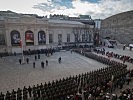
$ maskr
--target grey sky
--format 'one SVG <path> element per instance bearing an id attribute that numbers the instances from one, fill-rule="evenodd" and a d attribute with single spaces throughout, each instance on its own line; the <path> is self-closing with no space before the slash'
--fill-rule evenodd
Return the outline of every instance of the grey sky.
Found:
<path id="1" fill-rule="evenodd" d="M 80 14 L 87 14 L 92 16 L 92 18 L 102 18 L 102 19 L 118 13 L 127 11 L 132 10 L 133 10 L 133 0 L 9 0 L 0 0 L 0 10 L 10 10 L 19 13 L 28 13 L 37 14 L 43 16 L 51 14 L 63 14 L 71 16 L 78 16 Z"/>

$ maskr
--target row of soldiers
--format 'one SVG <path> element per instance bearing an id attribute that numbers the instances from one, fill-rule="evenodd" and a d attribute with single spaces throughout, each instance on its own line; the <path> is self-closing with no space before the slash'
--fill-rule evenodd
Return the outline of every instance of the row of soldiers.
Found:
<path id="1" fill-rule="evenodd" d="M 29 50 L 31 49 L 23 51 L 24 55 L 28 55 L 39 54 L 45 54 L 46 56 L 53 55 L 53 54 L 55 51 L 55 49 L 53 48 L 48 48 L 50 49 L 46 49 L 34 50 Z"/>
<path id="2" fill-rule="evenodd" d="M 111 65 L 118 65 L 127 67 L 128 66 L 124 64 L 113 60 L 111 60 L 105 57 L 96 55 L 97 54 L 93 54 L 92 52 L 82 52 L 82 56 L 83 55 L 87 57 L 95 60 L 102 63 L 110 66 Z M 81 54 L 81 51 L 80 50 L 76 50 L 74 51 Z"/>
<path id="3" fill-rule="evenodd" d="M 95 50 L 92 50 L 98 54 L 100 54 L 105 55 L 109 57 L 113 57 L 117 59 L 119 59 L 123 61 L 124 64 L 125 62 L 126 61 L 132 63 L 133 63 L 133 58 L 129 56 L 117 54 L 117 53 L 107 51 L 106 53 L 104 48 L 101 49 L 93 49 Z"/>
<path id="4" fill-rule="evenodd" d="M 133 71 L 132 70 L 128 72 L 126 69 L 127 66 L 125 64 L 117 62 L 113 60 L 111 60 L 107 58 L 96 55 L 90 52 L 89 53 L 87 52 L 83 52 L 84 51 L 83 49 L 82 53 L 81 52 L 81 50 L 74 50 L 77 52 L 83 55 L 90 58 L 98 61 L 105 64 L 113 67 L 113 69 L 116 65 L 118 67 L 123 66 L 122 70 L 121 68 L 120 70 L 119 68 L 112 72 L 115 72 L 111 75 L 113 75 L 113 86 L 111 87 L 114 87 L 110 90 L 112 91 L 112 89 L 115 90 L 113 89 L 118 88 L 118 85 L 120 89 L 124 87 L 123 86 L 126 82 L 128 85 L 131 80 L 132 75 L 133 77 Z M 103 75 L 104 76 L 100 75 L 96 74 L 95 76 L 99 75 L 98 76 L 99 80 L 103 80 L 103 82 L 106 81 L 102 79 L 108 79 L 104 77 L 108 76 L 106 77 L 110 78 L 108 77 L 111 77 L 110 71 L 108 71 L 104 73 L 108 73 Z M 117 72 L 117 70 L 119 70 L 122 72 Z M 128 75 L 128 77 L 127 77 L 127 73 L 131 75 Z M 121 76 L 120 73 L 123 73 Z M 102 86 L 106 86 L 104 85 L 102 84 Z M 123 70 L 124 67 L 125 70 Z M 101 76 L 101 78 L 99 77 Z M 108 83 L 110 83 L 109 81 Z"/>
<path id="5" fill-rule="evenodd" d="M 53 48 L 50 48 L 46 49 L 42 49 L 38 50 L 40 49 L 36 50 L 29 50 L 31 49 L 27 50 L 24 50 L 23 53 L 24 55 L 28 55 L 39 54 L 45 54 L 46 56 L 53 55 L 54 52 L 55 54 L 55 49 Z M 0 58 L 7 56 L 14 56 L 12 55 L 16 56 L 18 54 L 15 52 L 13 53 L 9 52 L 11 53 L 5 52 L 1 53 L 0 54 Z"/>
<path id="6" fill-rule="evenodd" d="M 0 58 L 2 58 L 8 56 L 13 56 L 15 54 L 6 52 L 1 52 L 0 54 Z"/>
<path id="7" fill-rule="evenodd" d="M 104 48 L 99 49 L 95 48 L 92 50 L 98 54 L 106 55 L 104 54 L 106 53 Z"/>
<path id="8" fill-rule="evenodd" d="M 28 98 L 32 98 L 35 100 L 39 100 L 40 97 L 43 100 L 70 100 L 70 98 L 79 98 L 76 100 L 80 100 L 82 98 L 81 94 L 84 95 L 85 100 L 87 100 L 90 94 L 96 99 L 97 98 L 103 97 L 103 95 L 107 92 L 112 92 L 115 88 L 119 87 L 122 88 L 121 84 L 122 85 L 126 82 L 125 80 L 125 76 L 126 76 L 128 71 L 127 71 L 126 67 L 127 67 L 126 65 L 115 61 L 111 61 L 106 58 L 93 54 L 90 52 L 83 52 L 85 56 L 94 59 L 103 63 L 109 65 L 109 67 L 103 68 L 93 71 L 84 73 L 74 76 L 72 76 L 58 80 L 39 85 L 39 84 L 32 86 L 34 87 L 29 86 L 28 88 L 26 87 L 22 88 L 24 89 L 19 89 L 19 87 L 17 91 L 12 90 L 11 94 L 8 90 L 5 96 L 2 92 L 1 95 L 1 99 L 0 100 L 22 100 L 27 100 Z M 78 52 L 77 50 L 76 52 Z"/>
<path id="9" fill-rule="evenodd" d="M 133 100 L 133 88 L 130 89 L 128 88 L 120 92 L 119 100 Z"/>
<path id="10" fill-rule="evenodd" d="M 23 100 L 27 100 L 27 99 L 32 97 L 35 100 L 39 100 L 37 99 L 42 98 L 42 100 L 66 100 L 71 96 L 73 96 L 75 99 L 78 95 L 80 97 L 77 93 L 78 91 L 81 95 L 82 92 L 81 89 L 84 89 L 84 96 L 86 99 L 84 100 L 87 100 L 88 97 L 91 93 L 95 98 L 102 94 L 99 93 L 104 93 L 108 91 L 108 83 L 111 78 L 111 74 L 117 73 L 113 76 L 120 78 L 118 77 L 123 76 L 124 73 L 125 75 L 125 69 L 124 69 L 120 67 L 108 67 L 106 68 L 102 68 L 98 70 L 89 72 L 82 74 L 84 73 L 74 76 L 67 77 L 65 80 L 64 78 L 59 80 L 54 81 L 43 84 L 41 83 L 39 86 L 38 83 L 36 87 L 35 84 L 31 89 L 30 85 L 28 88 L 24 87 L 23 90 L 19 89 L 19 87 L 17 91 L 14 91 L 13 89 L 12 93 L 7 92 L 5 98 L 6 98 L 5 100 L 22 100 L 23 97 Z M 1 96 L 3 96 L 5 95 L 1 93 Z M 4 99 L 1 98 L 0 100 L 4 100 Z M 121 68 L 121 70 L 117 70 L 120 68 Z M 104 74 L 107 73 L 106 75 Z M 104 92 L 101 92 L 102 91 Z"/>
<path id="11" fill-rule="evenodd" d="M 122 60 L 123 62 L 127 61 L 128 62 L 133 63 L 133 58 L 129 57 L 131 56 L 122 55 L 112 52 L 108 52 L 110 51 L 106 52 L 107 57 L 109 55 L 112 57 Z"/>

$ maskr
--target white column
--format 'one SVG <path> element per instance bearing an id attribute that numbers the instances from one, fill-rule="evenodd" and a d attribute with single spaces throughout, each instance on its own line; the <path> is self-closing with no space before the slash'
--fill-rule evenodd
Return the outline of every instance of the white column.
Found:
<path id="1" fill-rule="evenodd" d="M 47 28 L 46 30 L 46 45 L 50 44 L 49 43 L 49 32 Z"/>
<path id="2" fill-rule="evenodd" d="M 7 50 L 7 52 L 12 52 L 11 47 L 12 46 L 11 43 L 10 31 L 7 29 L 6 30 L 6 36 L 5 34 L 6 38 Z"/>

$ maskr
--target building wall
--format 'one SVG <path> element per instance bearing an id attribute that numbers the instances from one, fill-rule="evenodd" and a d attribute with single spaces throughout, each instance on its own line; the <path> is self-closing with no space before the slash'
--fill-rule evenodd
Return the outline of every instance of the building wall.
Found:
<path id="1" fill-rule="evenodd" d="M 127 44 L 132 43 L 133 43 L 133 11 L 127 11 L 129 12 L 125 12 L 118 14 L 117 14 L 108 18 L 104 19 L 101 24 L 101 37 L 112 37 L 110 38 L 115 39 L 117 40 L 121 43 Z"/>
<path id="2" fill-rule="evenodd" d="M 32 50 L 48 48 L 58 46 L 58 34 L 62 34 L 62 41 L 61 45 L 65 45 L 63 44 L 67 42 L 67 34 L 70 34 L 70 42 L 75 42 L 75 39 L 73 31 L 74 28 L 77 28 L 82 30 L 81 33 L 82 34 L 84 33 L 84 29 L 85 25 L 81 23 L 68 23 L 70 22 L 62 23 L 55 23 L 49 22 L 47 18 L 41 19 L 36 18 L 32 16 L 23 16 L 19 17 L 5 17 L 4 20 L 4 24 L 3 22 L 4 27 L 1 29 L 0 29 L 5 36 L 5 51 L 4 50 L 0 48 L 1 52 L 13 52 L 19 53 L 23 52 L 21 50 L 20 44 L 18 45 L 12 45 L 11 36 L 11 32 L 15 30 L 16 31 L 20 33 L 20 37 L 22 42 L 23 49 L 26 50 L 30 49 Z M 25 39 L 26 37 L 25 32 L 29 30 L 32 31 L 34 36 L 34 44 L 32 45 L 26 45 L 26 41 Z M 40 31 L 44 31 L 46 36 L 46 44 L 41 44 L 43 45 L 38 44 L 38 32 Z M 53 43 L 49 43 L 49 34 L 53 34 Z M 2 47 L 1 45 L 0 47 Z M 2 31 L 3 30 L 5 31 Z"/>
<path id="3" fill-rule="evenodd" d="M 95 28 L 100 29 L 101 27 L 101 21 L 103 20 L 99 19 L 96 19 L 94 20 L 95 24 Z"/>

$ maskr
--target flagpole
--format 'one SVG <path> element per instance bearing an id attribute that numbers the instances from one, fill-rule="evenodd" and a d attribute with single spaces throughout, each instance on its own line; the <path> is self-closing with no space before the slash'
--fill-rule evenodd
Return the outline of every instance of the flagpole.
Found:
<path id="1" fill-rule="evenodd" d="M 24 64 L 25 63 L 23 51 L 23 44 L 21 39 L 20 43 L 22 54 L 22 64 Z"/>
<path id="2" fill-rule="evenodd" d="M 23 44 L 22 46 L 22 63 L 24 64 L 25 63 L 23 51 Z"/>

